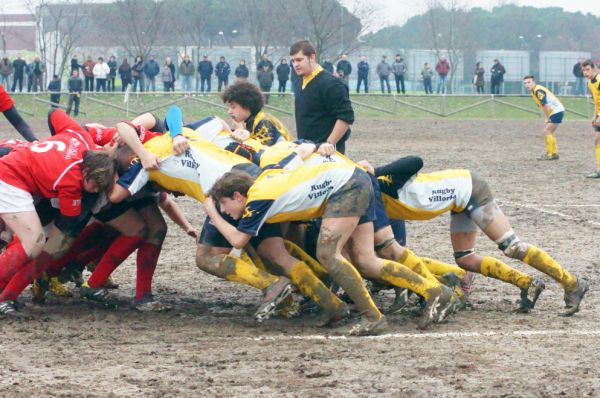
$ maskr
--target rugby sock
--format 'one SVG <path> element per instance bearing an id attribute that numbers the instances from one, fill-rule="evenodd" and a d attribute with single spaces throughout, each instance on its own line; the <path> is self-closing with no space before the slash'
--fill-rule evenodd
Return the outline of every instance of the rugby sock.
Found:
<path id="1" fill-rule="evenodd" d="M 136 250 L 143 241 L 142 237 L 136 236 L 131 236 L 119 235 L 111 245 L 100 261 L 87 282 L 88 286 L 95 289 L 103 286 L 113 271 L 131 254 Z"/>
<path id="2" fill-rule="evenodd" d="M 240 258 L 247 263 L 255 265 L 258 268 L 264 271 L 268 271 L 266 266 L 262 260 L 258 255 L 254 249 L 249 245 L 247 245 L 243 252 L 241 254 Z"/>
<path id="3" fill-rule="evenodd" d="M 595 147 L 596 158 L 597 162 L 597 169 L 600 173 L 600 144 L 597 144 Z"/>
<path id="4" fill-rule="evenodd" d="M 316 276 L 321 280 L 327 283 L 331 281 L 328 273 L 324 267 L 321 264 L 293 242 L 284 239 L 284 245 L 289 254 L 296 258 L 302 260 L 305 264 L 309 266 Z"/>
<path id="5" fill-rule="evenodd" d="M 289 277 L 293 284 L 297 286 L 302 293 L 313 300 L 317 304 L 327 311 L 334 311 L 343 306 L 343 302 L 327 288 L 313 272 L 311 268 L 305 263 L 302 261 L 298 261 L 290 270 Z"/>
<path id="6" fill-rule="evenodd" d="M 552 155 L 558 155 L 557 142 L 556 137 L 553 135 L 551 135 L 552 139 Z"/>
<path id="7" fill-rule="evenodd" d="M 420 257 L 416 256 L 417 255 L 409 249 L 407 247 L 397 261 L 407 267 L 411 270 L 424 278 L 437 282 L 437 279 L 435 277 L 423 263 Z"/>
<path id="8" fill-rule="evenodd" d="M 436 292 L 439 293 L 440 285 L 436 278 L 435 281 L 424 278 L 412 271 L 407 267 L 399 263 L 388 260 L 383 260 L 383 265 L 381 275 L 381 279 L 395 286 L 408 289 L 422 296 L 427 300 L 428 300 L 432 292 Z"/>
<path id="9" fill-rule="evenodd" d="M 570 291 L 576 288 L 578 284 L 576 277 L 562 267 L 543 250 L 534 246 L 530 245 L 524 258 L 523 257 L 523 262 L 550 276 L 560 284 L 566 291 Z"/>
<path id="10" fill-rule="evenodd" d="M 532 278 L 528 275 L 522 272 L 512 268 L 499 260 L 489 256 L 484 256 L 480 266 L 480 271 L 482 275 L 498 279 L 516 286 L 522 289 L 526 289 L 530 286 Z"/>
<path id="11" fill-rule="evenodd" d="M 47 252 L 42 251 L 35 259 L 30 261 L 20 268 L 17 273 L 15 273 L 0 295 L 0 301 L 5 301 L 16 300 L 21 293 L 36 279 L 40 277 L 53 259 Z"/>
<path id="12" fill-rule="evenodd" d="M 552 143 L 552 135 L 548 134 L 546 134 L 545 137 L 546 151 L 547 155 L 551 155 L 553 154 L 552 149 L 553 148 Z"/>
<path id="13" fill-rule="evenodd" d="M 9 279 L 19 271 L 21 267 L 27 263 L 30 258 L 26 252 L 21 242 L 15 237 L 0 255 L 0 283 L 8 283 Z"/>
<path id="14" fill-rule="evenodd" d="M 375 304 L 364 284 L 361 276 L 352 264 L 340 256 L 335 258 L 333 262 L 328 265 L 329 273 L 334 281 L 347 293 L 354 303 L 358 311 L 370 321 L 379 320 L 383 316 Z"/>
<path id="15" fill-rule="evenodd" d="M 237 257 L 229 255 L 225 255 L 220 262 L 215 274 L 215 275 L 227 280 L 248 285 L 258 289 L 263 290 L 273 283 L 277 281 L 277 277 L 257 268 L 254 264 L 248 263 Z"/>
<path id="16" fill-rule="evenodd" d="M 447 273 L 453 273 L 461 277 L 465 276 L 466 271 L 459 267 L 454 265 L 449 264 L 433 259 L 424 257 L 420 257 L 423 262 L 430 272 L 437 276 L 441 276 Z"/>
<path id="17" fill-rule="evenodd" d="M 161 250 L 161 246 L 143 241 L 138 248 L 137 257 L 136 291 L 135 298 L 136 300 L 140 300 L 145 296 L 152 294 L 152 280 L 157 265 Z"/>

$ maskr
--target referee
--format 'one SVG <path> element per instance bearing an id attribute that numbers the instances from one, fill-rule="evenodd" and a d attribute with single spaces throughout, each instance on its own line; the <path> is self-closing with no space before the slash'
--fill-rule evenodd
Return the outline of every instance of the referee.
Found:
<path id="1" fill-rule="evenodd" d="M 304 40 L 293 44 L 290 49 L 290 54 L 293 67 L 299 78 L 294 85 L 296 130 L 299 139 L 306 139 L 315 142 L 318 146 L 318 151 L 323 155 L 330 155 L 336 151 L 345 154 L 345 143 L 350 135 L 350 126 L 354 121 L 354 113 L 346 85 L 341 81 L 325 70 L 317 63 L 315 47 L 308 41 Z"/>

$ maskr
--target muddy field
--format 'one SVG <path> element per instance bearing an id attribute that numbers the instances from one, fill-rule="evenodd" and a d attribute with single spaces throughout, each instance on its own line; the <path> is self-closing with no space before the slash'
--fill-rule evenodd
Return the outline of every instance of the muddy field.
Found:
<path id="1" fill-rule="evenodd" d="M 406 314 L 389 316 L 390 334 L 373 338 L 342 338 L 347 325 L 337 329 L 316 329 L 312 315 L 297 319 L 272 319 L 263 324 L 255 324 L 252 317 L 260 292 L 204 274 L 194 267 L 195 242 L 171 224 L 155 278 L 155 293 L 175 307 L 171 312 L 146 314 L 126 309 L 108 310 L 72 299 L 49 299 L 45 306 L 31 305 L 29 290 L 22 298 L 32 319 L 15 321 L 0 319 L 0 397 L 60 396 L 121 397 L 287 396 L 291 397 L 406 396 L 483 396 L 600 396 L 600 342 L 598 285 L 600 204 L 597 200 L 600 181 L 582 178 L 595 168 L 590 123 L 567 122 L 558 130 L 559 162 L 539 162 L 535 160 L 543 151 L 542 122 L 446 121 L 391 121 L 361 120 L 356 124 L 347 152 L 354 159 L 368 158 L 378 165 L 409 153 L 424 157 L 426 172 L 449 168 L 471 168 L 487 179 L 521 239 L 541 246 L 573 272 L 590 280 L 591 289 L 576 317 L 566 319 L 556 315 L 563 307 L 562 288 L 544 276 L 547 287 L 531 315 L 514 314 L 517 288 L 479 276 L 472 298 L 476 308 L 456 314 L 448 322 L 419 333 L 415 320 Z M 408 225 L 408 243 L 415 252 L 453 262 L 448 233 L 449 216 Z M 123 297 L 132 297 L 135 267 L 130 258 L 114 275 Z M 199 205 L 187 199 L 178 199 L 189 217 L 199 226 L 203 215 Z M 501 253 L 482 235 L 478 245 L 479 252 L 502 257 Z M 390 303 L 391 292 L 383 292 L 375 298 L 384 307 Z M 540 273 L 508 260 L 510 264 L 539 277 Z M 7 131 L 7 123 L 2 120 L 0 131 Z"/>

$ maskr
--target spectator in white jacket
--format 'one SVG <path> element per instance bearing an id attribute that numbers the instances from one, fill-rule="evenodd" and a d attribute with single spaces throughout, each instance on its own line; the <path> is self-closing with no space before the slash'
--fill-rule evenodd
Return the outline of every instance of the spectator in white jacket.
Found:
<path id="1" fill-rule="evenodd" d="M 93 74 L 96 81 L 96 91 L 98 92 L 103 91 L 101 92 L 106 92 L 106 85 L 108 74 L 110 73 L 110 69 L 108 65 L 104 61 L 102 57 L 99 57 L 98 60 L 93 69 Z"/>

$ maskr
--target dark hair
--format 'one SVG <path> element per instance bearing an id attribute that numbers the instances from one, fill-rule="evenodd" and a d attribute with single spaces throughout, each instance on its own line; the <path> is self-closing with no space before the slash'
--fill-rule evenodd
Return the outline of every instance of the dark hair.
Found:
<path id="1" fill-rule="evenodd" d="M 524 77 L 523 80 L 527 80 L 530 79 L 534 81 L 536 80 L 534 76 L 532 75 L 528 75 Z"/>
<path id="2" fill-rule="evenodd" d="M 303 40 L 295 42 L 292 46 L 291 46 L 289 55 L 293 56 L 299 52 L 303 52 L 301 53 L 306 56 L 316 55 L 316 51 L 313 45 L 307 40 Z"/>
<path id="3" fill-rule="evenodd" d="M 214 201 L 219 201 L 223 198 L 232 198 L 235 192 L 238 192 L 246 197 L 255 179 L 245 172 L 237 171 L 226 172 L 219 180 L 217 180 L 209 192 Z"/>
<path id="4" fill-rule="evenodd" d="M 98 187 L 99 192 L 107 191 L 113 184 L 115 175 L 117 171 L 117 165 L 116 160 L 111 157 L 104 151 L 88 150 L 83 154 L 82 172 L 85 179 L 90 179 L 95 181 Z"/>
<path id="5" fill-rule="evenodd" d="M 264 105 L 263 95 L 257 86 L 247 81 L 238 81 L 227 87 L 227 89 L 220 95 L 224 103 L 234 102 L 245 108 L 250 110 L 251 114 L 256 114 L 261 111 Z"/>
<path id="6" fill-rule="evenodd" d="M 586 60 L 581 63 L 582 68 L 584 66 L 590 66 L 592 68 L 596 68 L 596 65 L 593 60 L 589 59 Z"/>

